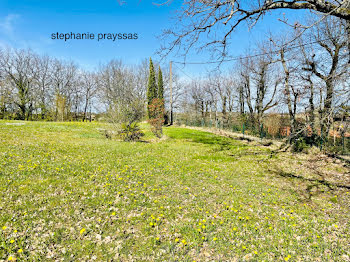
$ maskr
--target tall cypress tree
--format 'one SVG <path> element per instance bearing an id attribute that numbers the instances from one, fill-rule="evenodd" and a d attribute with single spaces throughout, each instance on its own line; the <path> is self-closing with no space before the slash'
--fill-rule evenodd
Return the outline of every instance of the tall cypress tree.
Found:
<path id="1" fill-rule="evenodd" d="M 159 65 L 158 78 L 158 98 L 163 100 L 164 98 L 164 88 L 163 79 L 162 72 L 160 67 Z"/>
<path id="2" fill-rule="evenodd" d="M 150 105 L 151 104 L 153 99 L 156 98 L 157 98 L 157 88 L 155 74 L 153 63 L 151 57 L 150 59 L 149 71 L 148 86 L 147 95 L 148 105 Z"/>

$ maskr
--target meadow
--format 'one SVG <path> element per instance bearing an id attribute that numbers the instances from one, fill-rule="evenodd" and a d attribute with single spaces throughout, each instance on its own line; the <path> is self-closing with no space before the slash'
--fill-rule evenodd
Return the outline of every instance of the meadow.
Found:
<path id="1" fill-rule="evenodd" d="M 110 127 L 103 123 L 68 123 L 0 121 L 0 261 L 350 261 L 350 191 L 349 167 L 338 161 L 319 154 L 293 154 L 289 152 L 276 152 L 269 147 L 257 144 L 251 144 L 206 132 L 173 126 L 164 128 L 164 138 L 156 139 L 145 124 L 141 127 L 147 132 L 143 142 L 124 142 L 107 139 L 100 130 Z"/>

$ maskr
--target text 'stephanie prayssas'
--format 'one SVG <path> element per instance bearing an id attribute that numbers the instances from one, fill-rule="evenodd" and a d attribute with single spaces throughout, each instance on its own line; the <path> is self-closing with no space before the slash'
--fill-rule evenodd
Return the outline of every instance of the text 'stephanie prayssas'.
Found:
<path id="1" fill-rule="evenodd" d="M 51 39 L 54 40 L 62 40 L 66 41 L 73 40 L 95 40 L 99 41 L 108 40 L 112 41 L 123 40 L 137 40 L 138 38 L 138 33 L 96 33 L 98 34 L 88 32 L 86 33 L 72 33 L 74 32 L 66 33 L 61 33 L 57 32 L 51 34 Z"/>

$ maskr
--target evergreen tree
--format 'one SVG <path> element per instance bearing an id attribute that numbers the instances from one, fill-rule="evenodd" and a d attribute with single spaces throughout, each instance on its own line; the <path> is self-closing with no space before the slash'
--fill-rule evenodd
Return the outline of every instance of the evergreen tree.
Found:
<path id="1" fill-rule="evenodd" d="M 164 98 L 164 88 L 163 79 L 162 72 L 160 67 L 159 65 L 158 78 L 158 98 L 163 100 Z"/>
<path id="2" fill-rule="evenodd" d="M 147 95 L 148 105 L 151 105 L 153 99 L 156 98 L 157 98 L 157 88 L 155 75 L 153 63 L 151 58 L 150 57 L 149 73 L 148 86 Z"/>

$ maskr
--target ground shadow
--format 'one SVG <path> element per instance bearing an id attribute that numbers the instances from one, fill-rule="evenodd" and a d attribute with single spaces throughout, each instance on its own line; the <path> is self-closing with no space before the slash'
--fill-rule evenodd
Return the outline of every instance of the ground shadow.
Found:
<path id="1" fill-rule="evenodd" d="M 302 182 L 304 182 L 306 187 L 305 191 L 302 192 L 306 199 L 311 200 L 311 197 L 325 192 L 324 188 L 325 189 L 329 191 L 333 191 L 339 188 L 341 188 L 350 189 L 350 185 L 348 185 L 337 183 L 333 183 L 326 180 L 325 180 L 323 176 L 320 176 L 320 178 L 308 178 L 304 177 L 301 175 L 294 174 L 290 172 L 286 172 L 278 168 L 274 169 L 276 170 L 269 169 L 270 172 L 281 177 L 288 178 Z"/>

